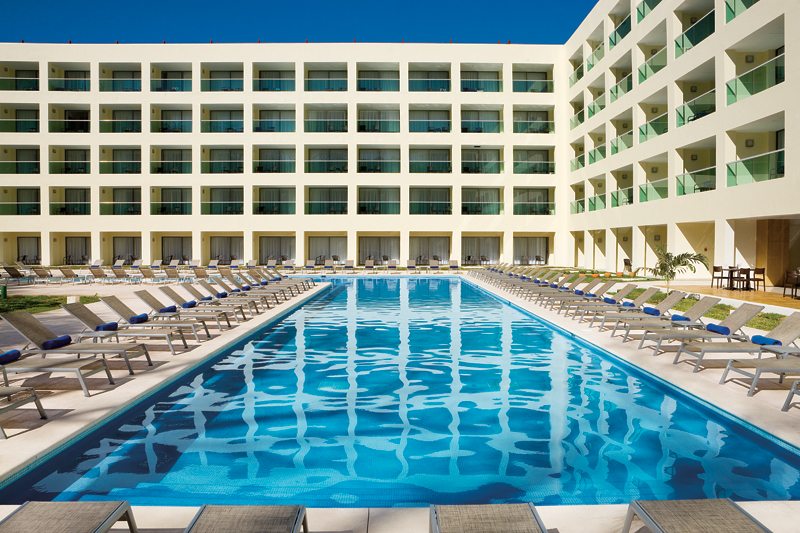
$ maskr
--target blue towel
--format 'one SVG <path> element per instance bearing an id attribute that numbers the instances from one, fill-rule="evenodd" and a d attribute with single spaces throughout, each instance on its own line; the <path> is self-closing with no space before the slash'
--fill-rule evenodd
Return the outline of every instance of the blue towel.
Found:
<path id="1" fill-rule="evenodd" d="M 173 313 L 177 312 L 177 307 L 174 305 L 173 305 L 161 308 L 158 312 L 161 313 Z"/>
<path id="2" fill-rule="evenodd" d="M 574 292 L 575 295 L 579 295 L 580 296 L 584 295 L 584 291 L 577 289 Z"/>
<path id="3" fill-rule="evenodd" d="M 263 280 L 259 283 L 263 286 L 265 286 L 269 284 L 269 281 L 265 280 Z"/>
<path id="4" fill-rule="evenodd" d="M 615 299 L 608 297 L 604 297 L 603 300 L 604 303 L 611 304 L 617 304 L 617 302 Z"/>
<path id="5" fill-rule="evenodd" d="M 759 335 L 755 335 L 751 337 L 751 341 L 755 344 L 766 346 L 781 346 L 782 342 L 779 340 L 771 338 L 766 336 Z"/>
<path id="6" fill-rule="evenodd" d="M 116 322 L 107 322 L 97 326 L 94 331 L 117 331 L 118 329 L 118 323 Z"/>
<path id="7" fill-rule="evenodd" d="M 675 314 L 671 315 L 671 320 L 674 321 L 690 321 L 690 319 L 689 318 L 679 314 Z"/>
<path id="8" fill-rule="evenodd" d="M 722 326 L 715 324 L 709 324 L 705 327 L 707 331 L 714 332 L 723 335 L 730 335 L 731 331 L 728 327 Z"/>
<path id="9" fill-rule="evenodd" d="M 558 288 L 558 285 L 555 283 L 551 283 L 549 286 L 552 288 Z"/>
<path id="10" fill-rule="evenodd" d="M 632 308 L 636 306 L 635 305 L 633 302 L 623 302 L 622 305 L 624 307 Z"/>
<path id="11" fill-rule="evenodd" d="M 596 294 L 592 293 L 588 293 L 586 294 L 585 295 L 585 296 L 595 298 L 596 296 Z"/>
<path id="12" fill-rule="evenodd" d="M 197 303 L 195 300 L 191 300 L 185 302 L 181 304 L 181 307 L 185 309 L 190 309 L 196 307 Z"/>
<path id="13" fill-rule="evenodd" d="M 243 291 L 249 291 L 251 290 L 251 286 L 247 285 L 244 285 L 241 287 Z"/>
<path id="14" fill-rule="evenodd" d="M 232 293 L 237 293 L 241 292 L 241 290 L 237 288 L 231 290 Z"/>
<path id="15" fill-rule="evenodd" d="M 58 349 L 71 344 L 72 340 L 69 335 L 64 335 L 51 339 L 47 340 L 42 343 L 42 350 L 53 350 Z"/>
<path id="16" fill-rule="evenodd" d="M 4 365 L 19 360 L 21 356 L 20 350 L 13 349 L 7 351 L 0 354 L 0 365 Z"/>
<path id="17" fill-rule="evenodd" d="M 149 318 L 148 314 L 144 313 L 140 313 L 142 314 L 135 315 L 129 318 L 128 321 L 131 324 L 138 324 L 147 322 Z"/>
<path id="18" fill-rule="evenodd" d="M 228 293 L 224 291 L 222 291 L 216 293 L 216 297 L 221 299 L 224 298 L 228 297 Z"/>
<path id="19" fill-rule="evenodd" d="M 644 307 L 643 310 L 644 313 L 653 316 L 660 316 L 661 312 L 656 308 L 652 307 Z"/>
<path id="20" fill-rule="evenodd" d="M 212 301 L 212 297 L 210 296 L 206 296 L 199 299 L 202 301 Z"/>

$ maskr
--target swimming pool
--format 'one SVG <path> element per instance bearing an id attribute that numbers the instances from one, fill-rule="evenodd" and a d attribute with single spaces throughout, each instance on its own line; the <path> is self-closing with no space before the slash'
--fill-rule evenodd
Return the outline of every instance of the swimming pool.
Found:
<path id="1" fill-rule="evenodd" d="M 532 502 L 539 504 L 621 503 L 637 498 L 731 497 L 738 500 L 793 499 L 800 497 L 800 461 L 796 451 L 764 437 L 675 391 L 615 362 L 613 358 L 454 276 L 413 277 L 333 279 L 333 287 L 271 326 L 88 435 L 0 491 L 0 504 L 45 499 L 69 500 L 122 499 L 138 505 L 198 505 L 204 503 L 304 504 L 313 507 L 421 506 L 431 503 Z"/>

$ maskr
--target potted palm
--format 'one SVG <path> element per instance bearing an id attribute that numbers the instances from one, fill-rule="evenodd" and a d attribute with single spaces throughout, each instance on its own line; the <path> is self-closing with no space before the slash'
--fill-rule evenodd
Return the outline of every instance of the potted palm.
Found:
<path id="1" fill-rule="evenodd" d="M 671 282 L 678 274 L 682 274 L 688 271 L 694 273 L 698 264 L 708 267 L 708 260 L 705 255 L 698 253 L 690 253 L 672 254 L 662 247 L 655 250 L 657 261 L 654 267 L 645 269 L 655 276 L 662 278 L 666 281 L 668 291 L 669 291 Z"/>

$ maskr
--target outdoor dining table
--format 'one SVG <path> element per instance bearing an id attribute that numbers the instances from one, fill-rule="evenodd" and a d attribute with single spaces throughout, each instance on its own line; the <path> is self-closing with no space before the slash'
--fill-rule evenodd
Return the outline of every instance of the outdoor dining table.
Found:
<path id="1" fill-rule="evenodd" d="M 737 267 L 723 267 L 723 274 L 727 273 L 728 284 L 725 288 L 728 290 L 751 290 L 751 284 L 750 286 L 751 276 L 751 270 L 747 269 L 747 277 L 745 281 L 745 288 L 738 288 L 734 286 L 735 274 L 744 269 Z"/>

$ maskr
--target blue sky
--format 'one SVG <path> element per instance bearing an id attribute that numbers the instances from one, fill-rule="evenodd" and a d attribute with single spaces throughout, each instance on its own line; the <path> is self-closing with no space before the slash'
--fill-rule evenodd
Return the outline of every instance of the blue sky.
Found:
<path id="1" fill-rule="evenodd" d="M 453 0 L 273 0 L 126 0 L 28 0 L 3 0 L 4 20 L 19 22 L 1 26 L 0 41 L 55 42 L 129 43 L 134 42 L 257 42 L 351 42 L 355 40 L 367 42 L 443 42 L 478 43 L 564 43 L 597 0 L 501 0 L 497 1 Z"/>

